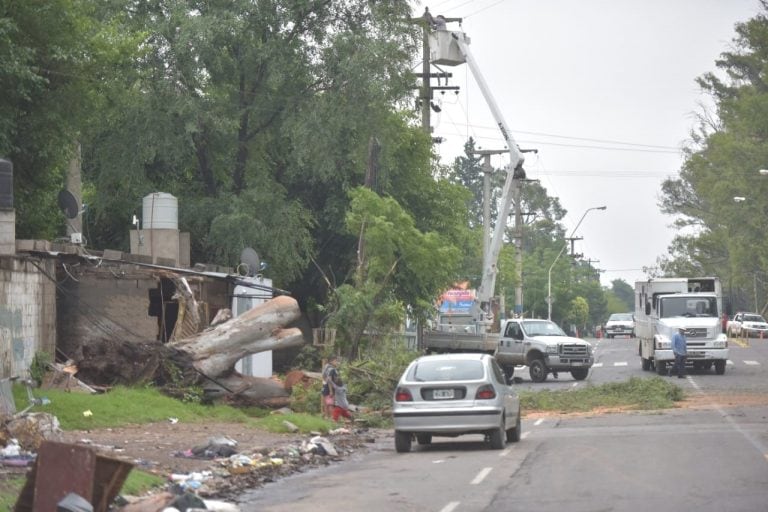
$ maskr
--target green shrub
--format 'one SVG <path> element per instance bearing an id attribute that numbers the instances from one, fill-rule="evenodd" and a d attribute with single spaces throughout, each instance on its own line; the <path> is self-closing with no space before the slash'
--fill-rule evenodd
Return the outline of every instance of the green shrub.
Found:
<path id="1" fill-rule="evenodd" d="M 48 372 L 48 367 L 53 361 L 51 355 L 46 352 L 36 352 L 30 365 L 29 372 L 32 379 L 40 386 L 46 373 Z"/>

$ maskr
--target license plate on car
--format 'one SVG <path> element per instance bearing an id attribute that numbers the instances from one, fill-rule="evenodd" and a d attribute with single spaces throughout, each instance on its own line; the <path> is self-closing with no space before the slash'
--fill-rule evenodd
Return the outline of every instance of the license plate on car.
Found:
<path id="1" fill-rule="evenodd" d="M 454 397 L 454 390 L 452 389 L 442 389 L 440 390 L 434 390 L 433 393 L 433 398 L 436 399 L 453 399 Z"/>

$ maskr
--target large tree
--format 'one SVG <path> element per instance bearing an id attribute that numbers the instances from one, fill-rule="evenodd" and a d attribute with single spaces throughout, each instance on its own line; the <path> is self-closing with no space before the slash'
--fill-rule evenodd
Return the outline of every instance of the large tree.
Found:
<path id="1" fill-rule="evenodd" d="M 759 14 L 746 22 L 737 24 L 733 50 L 723 53 L 716 63 L 725 76 L 707 73 L 697 81 L 713 100 L 716 109 L 702 111 L 679 177 L 667 180 L 663 185 L 661 205 L 664 212 L 678 216 L 677 224 L 680 230 L 671 247 L 671 256 L 661 259 L 661 272 L 670 275 L 716 275 L 721 277 L 736 303 L 743 306 L 744 291 L 758 285 L 765 290 L 767 255 L 768 176 L 758 174 L 768 161 L 768 84 L 764 71 L 768 65 L 768 3 L 763 0 Z"/>

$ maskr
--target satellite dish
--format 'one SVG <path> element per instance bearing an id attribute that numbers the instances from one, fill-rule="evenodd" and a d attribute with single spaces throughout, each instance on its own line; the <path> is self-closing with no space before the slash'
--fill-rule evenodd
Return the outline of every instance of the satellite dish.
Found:
<path id="1" fill-rule="evenodd" d="M 74 195 L 69 191 L 63 188 L 58 195 L 58 205 L 68 219 L 74 219 L 79 215 L 80 211 L 78 202 Z"/>
<path id="2" fill-rule="evenodd" d="M 241 252 L 240 258 L 241 266 L 245 267 L 245 272 L 247 276 L 254 276 L 261 268 L 261 264 L 260 257 L 253 248 L 247 247 Z"/>

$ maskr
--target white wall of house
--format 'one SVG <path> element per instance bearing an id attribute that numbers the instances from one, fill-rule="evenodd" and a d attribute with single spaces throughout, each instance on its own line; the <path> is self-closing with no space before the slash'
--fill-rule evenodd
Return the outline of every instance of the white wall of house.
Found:
<path id="1" fill-rule="evenodd" d="M 28 376 L 31 363 L 37 352 L 46 352 L 52 359 L 55 350 L 56 328 L 56 285 L 48 276 L 55 277 L 55 260 L 39 260 L 14 256 L 0 256 L 0 378 Z"/>

